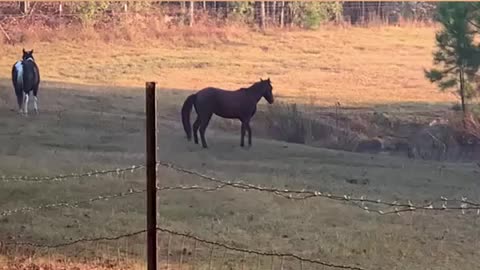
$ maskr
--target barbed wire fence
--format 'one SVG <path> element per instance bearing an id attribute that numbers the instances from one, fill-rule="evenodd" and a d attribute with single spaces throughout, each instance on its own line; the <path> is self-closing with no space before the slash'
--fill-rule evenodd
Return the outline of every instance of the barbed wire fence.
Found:
<path id="1" fill-rule="evenodd" d="M 320 198 L 348 203 L 367 212 L 381 215 L 398 214 L 404 212 L 427 211 L 460 211 L 464 214 L 468 211 L 475 211 L 476 215 L 480 215 L 480 202 L 470 201 L 467 197 L 455 198 L 449 198 L 442 196 L 436 200 L 423 204 L 414 204 L 411 199 L 388 201 L 376 198 L 370 198 L 365 195 L 360 196 L 356 196 L 349 194 L 335 194 L 327 191 L 303 189 L 286 189 L 250 184 L 246 181 L 222 179 L 207 175 L 194 170 L 190 170 L 165 161 L 160 161 L 156 163 L 157 172 L 160 167 L 168 168 L 180 173 L 196 176 L 205 181 L 216 184 L 216 186 L 185 185 L 171 186 L 157 186 L 157 191 L 187 190 L 206 191 L 218 191 L 228 187 L 242 190 L 243 191 L 254 191 L 271 194 L 289 200 L 304 200 L 316 198 Z M 144 170 L 146 166 L 140 165 L 133 165 L 121 168 L 102 170 L 96 170 L 83 173 L 73 173 L 48 176 L 0 176 L 0 182 L 25 182 L 35 184 L 41 184 L 51 182 L 57 182 L 73 180 L 78 178 L 95 177 L 103 175 L 108 175 L 120 177 L 128 173 L 133 173 L 139 170 Z M 60 202 L 34 207 L 39 210 L 45 208 L 67 207 L 100 200 L 107 200 L 146 192 L 146 190 L 129 189 L 127 191 L 119 193 L 100 195 L 85 201 L 71 202 Z M 25 210 L 17 209 L 0 212 L 0 216 L 5 216 L 7 212 L 12 213 L 22 212 Z M 367 206 L 367 204 L 396 209 L 390 211 L 383 209 L 378 209 Z M 24 209 L 29 212 L 29 208 Z"/>
<path id="2" fill-rule="evenodd" d="M 157 192 L 179 191 L 216 192 L 228 188 L 236 189 L 247 192 L 266 193 L 286 199 L 295 201 L 313 199 L 324 199 L 342 202 L 369 213 L 383 215 L 420 211 L 459 211 L 465 214 L 471 213 L 480 214 L 480 203 L 468 200 L 464 197 L 451 199 L 442 196 L 435 202 L 420 205 L 412 203 L 412 200 L 394 201 L 390 202 L 364 196 L 357 197 L 345 194 L 335 194 L 318 190 L 300 190 L 265 187 L 258 185 L 250 184 L 246 181 L 236 181 L 218 178 L 187 169 L 165 161 L 160 161 L 156 165 L 158 171 L 160 167 L 170 169 L 176 172 L 195 176 L 214 185 L 193 185 L 157 186 Z M 210 255 L 212 248 L 222 249 L 223 253 L 227 252 L 233 252 L 264 257 L 276 258 L 279 265 L 285 264 L 286 260 L 290 260 L 339 269 L 366 269 L 359 266 L 352 266 L 328 262 L 317 259 L 308 258 L 292 253 L 284 253 L 272 251 L 265 251 L 241 247 L 238 243 L 228 244 L 200 237 L 188 232 L 182 232 L 158 226 L 157 231 L 163 233 L 169 237 L 176 236 L 193 242 L 188 253 L 199 255 L 198 245 L 202 244 L 208 246 L 204 250 L 204 258 L 210 265 L 215 258 L 219 260 L 218 256 Z M 0 183 L 22 182 L 32 184 L 41 184 L 62 182 L 108 175 L 119 177 L 145 169 L 144 165 L 133 165 L 120 168 L 101 170 L 95 170 L 83 173 L 73 173 L 48 176 L 0 176 Z M 0 219 L 13 215 L 58 208 L 75 208 L 100 201 L 108 201 L 121 199 L 129 196 L 144 195 L 147 189 L 130 189 L 123 192 L 102 194 L 84 200 L 70 201 L 62 201 L 39 205 L 0 210 Z M 119 240 L 144 234 L 147 230 L 143 229 L 127 233 L 109 236 L 86 237 L 60 243 L 48 244 L 17 241 L 3 241 L 1 245 L 8 246 L 41 248 L 48 249 L 56 249 L 70 246 L 81 243 Z M 187 249 L 182 243 L 182 264 L 193 263 L 185 253 Z M 240 260 L 239 267 L 245 264 L 245 260 Z M 373 208 L 371 205 L 388 208 Z M 274 260 L 270 260 L 270 266 L 274 265 Z M 171 252 L 167 250 L 168 257 Z M 167 247 L 169 250 L 173 247 Z"/>

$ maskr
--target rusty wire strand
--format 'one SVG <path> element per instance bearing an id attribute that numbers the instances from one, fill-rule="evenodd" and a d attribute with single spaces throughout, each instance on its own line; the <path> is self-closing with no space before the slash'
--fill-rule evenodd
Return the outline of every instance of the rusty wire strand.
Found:
<path id="1" fill-rule="evenodd" d="M 116 174 L 118 175 L 129 172 L 133 173 L 134 172 L 146 168 L 142 165 L 133 165 L 128 167 L 104 170 L 96 170 L 83 173 L 76 173 L 62 174 L 51 176 L 0 176 L 0 182 L 28 182 L 32 183 L 53 182 L 59 182 L 64 181 L 70 179 L 90 177 L 96 177 L 104 175 L 112 174 Z"/>
<path id="2" fill-rule="evenodd" d="M 414 205 L 411 200 L 405 200 L 408 202 L 401 202 L 395 201 L 389 202 L 378 199 L 369 199 L 365 196 L 357 197 L 353 197 L 350 195 L 337 195 L 327 192 L 301 189 L 303 190 L 282 189 L 265 187 L 246 183 L 238 181 L 224 180 L 220 179 L 197 172 L 179 167 L 171 163 L 160 161 L 157 165 L 175 170 L 175 171 L 195 176 L 208 181 L 244 190 L 252 190 L 271 193 L 278 196 L 293 200 L 304 200 L 317 197 L 320 197 L 332 200 L 355 203 L 352 204 L 366 211 L 383 215 L 392 214 L 399 214 L 403 212 L 410 212 L 419 210 L 434 211 L 457 210 L 463 213 L 467 210 L 476 210 L 477 214 L 480 214 L 480 203 L 469 201 L 465 196 L 460 199 L 449 199 L 443 196 L 440 198 L 441 206 L 434 206 L 434 201 L 423 205 Z M 366 206 L 365 203 L 394 207 L 394 210 L 384 210 L 372 209 Z M 457 204 L 453 206 L 448 206 L 449 202 Z"/>
<path id="3" fill-rule="evenodd" d="M 220 179 L 180 167 L 168 162 L 161 161 L 156 164 L 157 171 L 160 166 L 175 170 L 175 171 L 199 177 L 204 180 L 222 185 L 222 188 L 227 186 L 244 190 L 253 190 L 263 192 L 267 192 L 291 200 L 304 200 L 312 198 L 319 197 L 338 201 L 349 202 L 365 211 L 376 213 L 381 215 L 396 214 L 421 210 L 428 211 L 444 211 L 449 210 L 460 211 L 475 210 L 480 216 L 480 203 L 471 201 L 464 197 L 460 199 L 449 199 L 443 196 L 438 200 L 436 206 L 431 202 L 420 205 L 415 205 L 409 199 L 402 202 L 395 201 L 389 202 L 378 199 L 370 199 L 365 196 L 358 197 L 354 197 L 350 195 L 340 195 L 327 192 L 312 190 L 303 190 L 271 188 L 245 183 L 241 181 L 233 181 Z M 38 183 L 54 181 L 64 181 L 68 179 L 89 177 L 113 174 L 120 175 L 127 172 L 133 172 L 138 170 L 145 169 L 145 165 L 135 165 L 127 167 L 105 170 L 97 170 L 84 173 L 79 173 L 61 174 L 53 176 L 0 176 L 0 182 L 8 182 L 17 181 L 34 183 Z M 17 210 L 25 212 L 32 211 L 36 209 L 51 208 L 61 206 L 68 207 L 73 203 L 61 202 L 31 208 L 27 207 Z M 391 207 L 387 210 L 374 209 L 365 205 L 366 203 Z M 108 198 L 93 198 L 86 201 L 77 202 L 78 204 L 100 200 L 107 200 Z M 188 189 L 205 189 L 205 187 L 196 186 L 192 186 Z M 120 194 L 109 196 L 118 197 L 124 197 Z M 0 215 L 8 215 L 5 210 Z M 441 205 L 438 205 L 438 201 L 441 201 Z M 217 186 L 216 190 L 220 189 Z"/>
<path id="4" fill-rule="evenodd" d="M 227 244 L 195 236 L 190 233 L 178 232 L 167 228 L 157 227 L 157 231 L 169 234 L 169 235 L 180 236 L 202 243 L 217 247 L 221 247 L 229 250 L 246 254 L 250 254 L 268 257 L 292 258 L 296 260 L 338 269 L 360 270 L 364 270 L 366 269 L 358 266 L 352 266 L 332 263 L 316 259 L 306 258 L 293 253 L 285 253 L 272 251 L 270 252 L 252 249 L 235 247 L 239 244 Z M 90 238 L 86 237 L 66 242 L 55 244 L 43 244 L 27 242 L 3 242 L 4 245 L 17 246 L 25 246 L 37 248 L 55 249 L 69 246 L 81 243 L 104 241 L 112 241 L 135 236 L 145 233 L 146 229 L 115 236 L 103 236 Z"/>
<path id="5" fill-rule="evenodd" d="M 107 201 L 111 199 L 115 199 L 133 195 L 145 193 L 147 189 L 138 190 L 132 189 L 127 190 L 129 191 L 111 194 L 107 194 L 99 195 L 89 199 L 83 200 L 66 202 L 66 201 L 59 202 L 46 204 L 41 205 L 32 207 L 27 206 L 8 210 L 4 210 L 0 212 L 0 217 L 9 216 L 18 213 L 24 213 L 38 211 L 46 209 L 59 208 L 76 208 L 80 206 L 78 205 L 92 203 L 98 201 Z M 194 190 L 208 192 L 216 191 L 225 187 L 225 185 L 220 185 L 213 187 L 203 187 L 195 185 L 190 186 L 179 185 L 181 186 L 171 186 L 157 187 L 157 191 L 166 191 L 181 190 L 185 191 L 190 190 Z"/>

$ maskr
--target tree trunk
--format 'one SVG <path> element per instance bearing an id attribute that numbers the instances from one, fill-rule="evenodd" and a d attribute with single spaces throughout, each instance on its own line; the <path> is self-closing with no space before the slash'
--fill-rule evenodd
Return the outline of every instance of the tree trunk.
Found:
<path id="1" fill-rule="evenodd" d="M 270 17 L 271 16 L 270 3 L 269 1 L 264 1 L 265 3 L 265 17 L 267 22 Z"/>
<path id="2" fill-rule="evenodd" d="M 381 7 L 382 2 L 380 0 L 378 3 L 377 11 L 377 15 L 380 21 L 383 22 L 383 18 L 381 10 L 382 5 Z"/>
<path id="3" fill-rule="evenodd" d="M 24 14 L 28 14 L 29 8 L 29 2 L 27 1 L 23 1 L 19 4 L 21 4 L 21 8 Z"/>
<path id="4" fill-rule="evenodd" d="M 261 1 L 261 29 L 264 30 L 265 30 L 266 26 L 265 13 L 265 1 Z"/>
<path id="5" fill-rule="evenodd" d="M 230 10 L 230 6 L 228 0 L 225 4 L 225 19 L 228 19 L 229 14 Z"/>
<path id="6" fill-rule="evenodd" d="M 61 16 L 63 12 L 63 4 L 61 1 L 59 4 L 59 15 Z"/>
<path id="7" fill-rule="evenodd" d="M 292 4 L 290 1 L 289 5 L 290 15 L 290 23 L 291 27 L 293 27 L 295 23 L 295 20 L 296 12 L 294 8 L 292 8 Z"/>
<path id="8" fill-rule="evenodd" d="M 128 11 L 128 2 L 125 2 L 124 5 L 124 12 L 127 13 Z"/>
<path id="9" fill-rule="evenodd" d="M 460 68 L 460 72 L 459 76 L 460 82 L 460 91 L 461 101 L 462 111 L 465 117 L 466 110 L 465 99 L 465 91 L 464 72 L 463 68 L 464 67 Z"/>
<path id="10" fill-rule="evenodd" d="M 186 13 L 186 1 L 183 1 L 179 4 L 181 4 L 181 19 L 182 25 L 185 25 Z"/>
<path id="11" fill-rule="evenodd" d="M 281 5 L 280 9 L 281 7 L 280 14 L 280 27 L 283 28 L 284 26 L 284 22 L 285 6 L 285 1 L 281 1 Z"/>
<path id="12" fill-rule="evenodd" d="M 361 16 L 362 24 L 364 25 L 366 21 L 365 18 L 365 3 L 363 0 L 361 3 Z"/>
<path id="13" fill-rule="evenodd" d="M 273 4 L 272 9 L 273 9 L 272 12 L 272 20 L 276 26 L 278 22 L 277 19 L 276 9 L 277 3 L 276 1 L 273 1 L 272 6 Z"/>
<path id="14" fill-rule="evenodd" d="M 190 9 L 189 14 L 190 12 L 189 26 L 192 27 L 194 22 L 194 1 L 190 1 Z"/>
<path id="15" fill-rule="evenodd" d="M 205 12 L 207 8 L 206 1 L 203 1 L 203 9 Z"/>
<path id="16" fill-rule="evenodd" d="M 215 17 L 218 18 L 217 2 L 218 1 L 214 1 L 213 4 L 213 9 Z"/>

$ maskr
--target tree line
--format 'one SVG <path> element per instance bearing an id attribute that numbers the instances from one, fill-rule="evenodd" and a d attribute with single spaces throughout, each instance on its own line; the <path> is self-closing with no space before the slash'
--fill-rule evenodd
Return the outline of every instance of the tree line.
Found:
<path id="1" fill-rule="evenodd" d="M 282 27 L 295 26 L 307 28 L 317 28 L 323 23 L 333 21 L 341 21 L 357 25 L 377 21 L 390 24 L 394 24 L 403 19 L 419 21 L 431 21 L 437 4 L 431 2 L 377 1 L 373 2 L 359 1 L 313 2 L 281 1 L 172 1 L 146 2 L 136 1 L 132 2 L 110 1 L 58 2 L 38 2 L 20 1 L 7 3 L 0 3 L 2 14 L 6 14 L 5 10 L 10 3 L 15 3 L 15 7 L 11 8 L 10 13 L 21 12 L 28 14 L 39 12 L 59 14 L 76 14 L 81 20 L 92 20 L 96 17 L 106 12 L 154 12 L 160 10 L 176 10 L 171 14 L 180 18 L 179 22 L 194 25 L 196 14 L 202 14 L 207 13 L 211 16 L 221 20 L 239 21 L 244 23 L 258 26 L 262 28 L 271 27 Z"/>

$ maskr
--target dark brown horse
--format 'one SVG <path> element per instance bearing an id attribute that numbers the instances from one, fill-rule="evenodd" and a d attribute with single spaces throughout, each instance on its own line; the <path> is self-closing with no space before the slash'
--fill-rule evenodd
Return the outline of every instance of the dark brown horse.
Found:
<path id="1" fill-rule="evenodd" d="M 241 147 L 244 147 L 244 140 L 245 132 L 248 131 L 248 136 L 249 147 L 252 143 L 252 134 L 249 122 L 256 112 L 257 104 L 262 97 L 266 99 L 268 103 L 272 104 L 274 100 L 272 92 L 272 86 L 269 77 L 266 81 L 261 79 L 248 88 L 241 88 L 235 91 L 230 91 L 212 87 L 205 88 L 187 97 L 183 105 L 181 113 L 183 126 L 189 141 L 191 140 L 192 134 L 190 122 L 190 114 L 194 106 L 197 113 L 197 118 L 193 125 L 193 132 L 194 142 L 198 145 L 198 139 L 197 132 L 199 129 L 203 148 L 207 148 L 207 144 L 205 138 L 205 132 L 213 113 L 223 118 L 238 119 L 241 121 Z"/>

